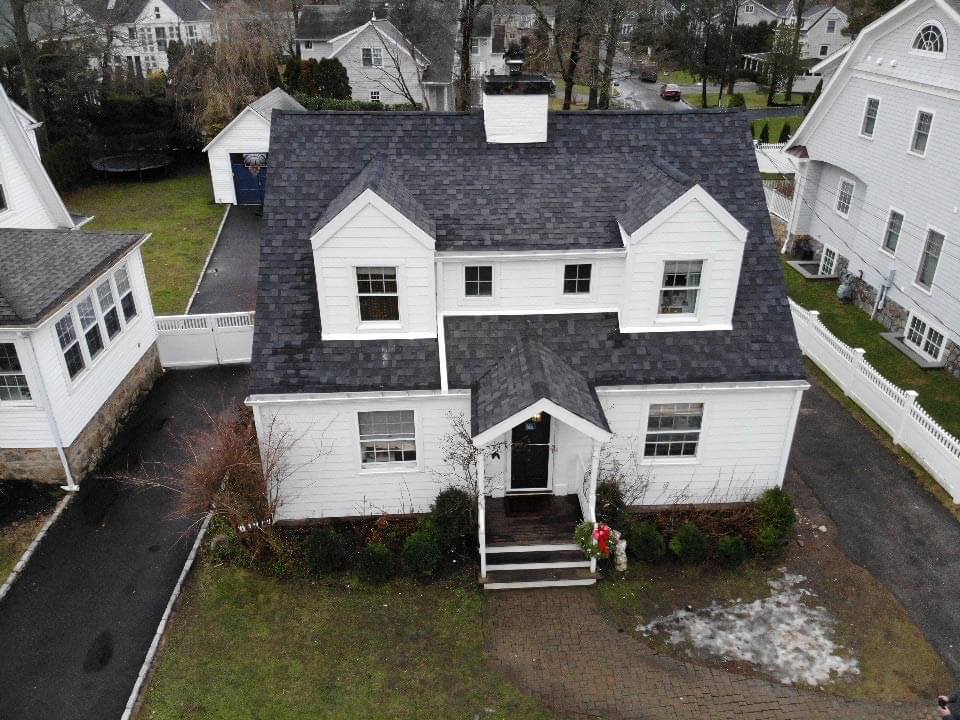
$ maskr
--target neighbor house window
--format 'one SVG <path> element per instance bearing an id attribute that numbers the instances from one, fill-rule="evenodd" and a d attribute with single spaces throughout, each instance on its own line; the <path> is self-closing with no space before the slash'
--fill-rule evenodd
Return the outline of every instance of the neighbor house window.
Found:
<path id="1" fill-rule="evenodd" d="M 411 409 L 401 411 L 358 412 L 360 447 L 362 466 L 386 463 L 415 462 L 417 458 L 414 415 Z"/>
<path id="2" fill-rule="evenodd" d="M 824 246 L 819 272 L 820 275 L 831 276 L 835 274 L 837 255 L 836 251 L 830 247 Z"/>
<path id="3" fill-rule="evenodd" d="M 667 261 L 665 265 L 660 297 L 659 314 L 694 314 L 696 310 L 702 272 L 703 260 L 694 261 Z"/>
<path id="4" fill-rule="evenodd" d="M 931 112 L 919 111 L 917 116 L 914 133 L 912 138 L 911 147 L 912 152 L 919 155 L 924 155 L 926 150 L 932 125 L 933 115 Z"/>
<path id="5" fill-rule="evenodd" d="M 362 65 L 366 67 L 382 67 L 383 63 L 382 56 L 382 48 L 362 48 Z"/>
<path id="6" fill-rule="evenodd" d="M 479 38 L 473 37 L 471 39 L 471 43 L 470 52 L 475 55 L 479 54 L 480 48 L 480 43 Z"/>
<path id="7" fill-rule="evenodd" d="M 4 211 L 8 208 L 5 196 L 4 188 L 2 184 L 0 184 L 0 211 Z"/>
<path id="8" fill-rule="evenodd" d="M 836 206 L 836 211 L 845 217 L 848 216 L 851 208 L 854 190 L 854 184 L 847 180 L 842 180 L 839 185 Z"/>
<path id="9" fill-rule="evenodd" d="M 306 49 L 312 49 L 313 45 L 312 41 L 304 41 L 303 44 L 303 48 Z"/>
<path id="10" fill-rule="evenodd" d="M 826 31 L 828 33 L 834 33 L 836 29 L 836 20 L 827 20 Z"/>
<path id="11" fill-rule="evenodd" d="M 696 455 L 702 423 L 703 411 L 703 403 L 672 403 L 668 404 L 654 404 L 650 406 L 644 452 L 644 457 L 692 457 Z"/>
<path id="12" fill-rule="evenodd" d="M 879 99 L 871 97 L 867 99 L 862 122 L 861 135 L 869 138 L 873 137 L 876 125 L 880 101 Z"/>
<path id="13" fill-rule="evenodd" d="M 137 34 L 136 28 L 133 26 L 128 26 L 128 39 L 133 40 L 137 39 L 136 38 Z"/>
<path id="14" fill-rule="evenodd" d="M 465 295 L 469 297 L 487 297 L 492 296 L 493 284 L 493 270 L 492 266 L 465 266 Z"/>
<path id="15" fill-rule="evenodd" d="M 85 364 L 75 327 L 72 313 L 69 312 L 54 325 L 69 376 L 73 378 L 84 369 Z"/>
<path id="16" fill-rule="evenodd" d="M 161 12 L 159 6 L 155 6 L 154 9 L 154 15 L 155 19 L 160 19 L 161 15 Z"/>
<path id="17" fill-rule="evenodd" d="M 927 356 L 934 360 L 939 360 L 944 345 L 944 335 L 929 325 L 926 321 L 915 315 L 911 315 L 904 337 L 905 341 Z"/>
<path id="18" fill-rule="evenodd" d="M 399 321 L 399 311 L 397 273 L 395 267 L 358 267 L 356 271 L 360 314 L 360 318 L 362 322 L 379 321 Z"/>
<path id="19" fill-rule="evenodd" d="M 934 24 L 927 24 L 919 30 L 913 43 L 912 48 L 921 52 L 940 54 L 944 53 L 945 45 L 943 32 L 940 27 Z"/>
<path id="20" fill-rule="evenodd" d="M 371 90 L 370 93 L 370 102 L 381 102 L 381 95 L 379 90 Z"/>
<path id="21" fill-rule="evenodd" d="M 936 272 L 945 237 L 943 234 L 934 230 L 929 230 L 921 257 L 916 280 L 917 284 L 929 290 L 932 286 Z"/>
<path id="22" fill-rule="evenodd" d="M 755 6 L 752 4 L 746 4 L 744 7 L 744 12 L 747 14 L 754 14 L 755 10 Z"/>
<path id="23" fill-rule="evenodd" d="M 884 235 L 883 244 L 883 248 L 892 254 L 895 254 L 899 239 L 904 219 L 904 215 L 897 211 L 891 209 Z"/>
<path id="24" fill-rule="evenodd" d="M 88 352 L 88 356 L 92 359 L 96 357 L 104 348 L 104 342 L 100 330 L 99 323 L 91 295 L 86 295 L 77 305 L 77 312 L 80 323 L 81 329 L 84 335 Z"/>
<path id="25" fill-rule="evenodd" d="M 821 45 L 819 49 L 819 55 L 820 57 L 824 57 L 828 55 L 829 53 L 829 46 L 827 45 Z"/>
<path id="26" fill-rule="evenodd" d="M 124 265 L 118 269 L 114 274 L 114 278 L 120 299 L 120 304 L 125 320 L 129 321 L 138 314 L 133 293 L 129 280 L 127 269 Z"/>
<path id="27" fill-rule="evenodd" d="M 97 297 L 107 334 L 110 339 L 116 336 L 121 330 L 121 325 L 111 284 L 108 278 L 97 287 Z"/>
<path id="28" fill-rule="evenodd" d="M 0 401 L 31 401 L 31 394 L 17 354 L 16 348 L 13 343 L 0 343 Z"/>
<path id="29" fill-rule="evenodd" d="M 166 30 L 162 27 L 156 27 L 155 30 L 156 40 L 157 46 L 159 50 L 166 50 Z"/>
<path id="30" fill-rule="evenodd" d="M 566 264 L 564 271 L 564 275 L 563 290 L 564 294 L 585 294 L 590 292 L 590 285 L 592 268 L 592 264 Z"/>

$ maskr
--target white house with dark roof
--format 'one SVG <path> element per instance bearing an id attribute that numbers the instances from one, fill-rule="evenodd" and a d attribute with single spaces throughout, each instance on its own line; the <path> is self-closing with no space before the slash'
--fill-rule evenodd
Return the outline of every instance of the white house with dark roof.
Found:
<path id="1" fill-rule="evenodd" d="M 269 165 L 269 142 L 271 115 L 274 109 L 285 110 L 304 110 L 302 106 L 281 88 L 275 88 L 243 109 L 230 123 L 207 144 L 203 151 L 207 153 L 215 202 L 227 204 L 262 205 Z"/>
<path id="2" fill-rule="evenodd" d="M 617 466 L 643 490 L 632 501 L 643 504 L 743 501 L 782 483 L 803 391 L 808 387 L 758 177 L 751 138 L 736 117 L 712 114 L 548 113 L 548 78 L 522 75 L 484 77 L 483 113 L 274 113 L 270 145 L 272 173 L 266 196 L 249 403 L 265 445 L 277 431 L 295 439 L 285 456 L 291 472 L 281 482 L 278 522 L 302 523 L 378 513 L 425 512 L 449 478 L 443 454 L 460 416 L 479 452 L 479 529 L 483 580 L 491 588 L 593 583 L 590 562 L 569 554 L 576 521 L 595 518 L 596 488 Z M 547 552 L 543 568 L 503 561 L 510 552 Z"/>
<path id="3" fill-rule="evenodd" d="M 825 91 L 792 138 L 788 151 L 799 158 L 798 184 L 789 228 L 792 238 L 804 237 L 816 251 L 817 273 L 830 275 L 844 266 L 862 280 L 857 302 L 892 330 L 887 338 L 922 366 L 945 366 L 960 374 L 960 231 L 955 131 L 960 125 L 960 5 L 954 0 L 907 0 L 863 30 L 849 50 L 836 59 Z"/>
<path id="4" fill-rule="evenodd" d="M 453 84 L 453 28 L 437 28 L 435 39 L 430 46 L 430 56 L 412 43 L 388 20 L 374 17 L 358 24 L 355 16 L 347 7 L 336 5 L 307 5 L 300 12 L 296 27 L 295 37 L 302 60 L 336 58 L 346 68 L 354 100 L 382 102 L 389 105 L 410 103 L 408 94 L 418 103 L 432 110 L 452 110 L 455 102 Z"/>
<path id="5" fill-rule="evenodd" d="M 804 7 L 800 31 L 801 59 L 822 58 L 827 57 L 852 41 L 850 37 L 843 34 L 849 22 L 849 17 L 844 11 L 835 5 L 822 3 L 811 3 Z M 753 26 L 764 22 L 773 24 L 794 26 L 797 21 L 795 3 L 791 0 L 784 2 L 761 2 L 757 0 L 741 0 L 737 12 L 737 26 Z"/>
<path id="6" fill-rule="evenodd" d="M 492 71 L 496 73 L 505 73 L 506 69 L 503 54 L 513 43 L 521 46 L 527 43 L 536 43 L 538 34 L 544 34 L 549 44 L 551 37 L 549 31 L 555 21 L 555 8 L 548 6 L 535 7 L 527 4 L 509 5 L 487 5 L 482 7 L 475 18 L 470 50 L 470 61 L 472 69 L 472 77 L 477 78 Z M 459 69 L 459 58 L 456 65 Z M 542 21 L 538 12 L 543 16 Z"/>
<path id="7" fill-rule="evenodd" d="M 124 416 L 150 386 L 160 370 L 152 308 L 139 249 L 147 235 L 85 232 L 78 229 L 46 174 L 21 114 L 0 90 L 0 166 L 4 208 L 0 213 L 0 436 L 0 479 L 19 479 L 75 485 L 96 464 Z"/>

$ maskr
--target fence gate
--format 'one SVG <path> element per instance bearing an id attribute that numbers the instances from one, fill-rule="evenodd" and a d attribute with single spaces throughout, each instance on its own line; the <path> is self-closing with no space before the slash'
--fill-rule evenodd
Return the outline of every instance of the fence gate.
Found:
<path id="1" fill-rule="evenodd" d="M 181 368 L 250 363 L 254 323 L 254 312 L 227 313 L 166 316 L 157 316 L 158 346 L 162 366 L 170 368 Z"/>

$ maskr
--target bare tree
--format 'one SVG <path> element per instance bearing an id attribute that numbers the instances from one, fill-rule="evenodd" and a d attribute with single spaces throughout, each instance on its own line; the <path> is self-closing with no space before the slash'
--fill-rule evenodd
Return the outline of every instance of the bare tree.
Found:
<path id="1" fill-rule="evenodd" d="M 791 64 L 796 65 L 786 77 L 785 98 L 785 102 L 790 102 L 792 98 L 792 92 L 795 74 L 799 68 L 800 46 L 801 29 L 803 24 L 803 18 L 806 4 L 805 0 L 796 0 L 796 14 L 792 37 L 792 41 L 791 54 L 795 61 Z"/>
<path id="2" fill-rule="evenodd" d="M 362 73 L 365 78 L 375 83 L 389 93 L 401 95 L 409 105 L 422 105 L 424 110 L 430 110 L 428 97 L 424 89 L 423 74 L 428 64 L 427 60 L 414 44 L 411 39 L 402 34 L 395 38 L 374 24 L 373 29 L 377 33 L 385 59 L 382 66 L 361 67 Z M 411 73 L 415 84 L 412 88 L 408 77 Z"/>
<path id="3" fill-rule="evenodd" d="M 475 24 L 479 14 L 485 5 L 481 0 L 460 0 L 458 19 L 459 35 L 459 71 L 456 86 L 456 108 L 460 111 L 469 111 L 472 105 L 473 89 L 472 80 L 471 47 L 474 36 Z M 491 11 L 493 6 L 487 5 Z"/>
<path id="4" fill-rule="evenodd" d="M 433 469 L 432 473 L 443 485 L 462 489 L 475 499 L 479 496 L 479 484 L 476 472 L 479 457 L 501 457 L 506 450 L 506 442 L 496 443 L 480 448 L 474 444 L 469 421 L 463 413 L 448 412 L 446 416 L 450 422 L 451 430 L 440 439 L 440 453 L 444 465 L 442 469 Z M 496 479 L 491 483 L 484 483 L 487 491 L 496 490 L 503 479 Z"/>
<path id="5" fill-rule="evenodd" d="M 577 73 L 585 43 L 590 38 L 590 26 L 597 0 L 567 0 L 558 10 L 552 30 L 553 44 L 557 62 L 565 85 L 564 91 L 563 110 L 570 110 Z M 533 5 L 541 22 L 548 25 L 544 7 L 539 0 Z"/>

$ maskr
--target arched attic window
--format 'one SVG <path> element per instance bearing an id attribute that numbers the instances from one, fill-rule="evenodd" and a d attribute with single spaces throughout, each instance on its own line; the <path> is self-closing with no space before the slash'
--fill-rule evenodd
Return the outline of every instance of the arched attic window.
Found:
<path id="1" fill-rule="evenodd" d="M 933 54 L 943 54 L 945 50 L 945 39 L 943 29 L 936 23 L 928 22 L 921 27 L 916 36 L 911 49 L 921 52 Z"/>

